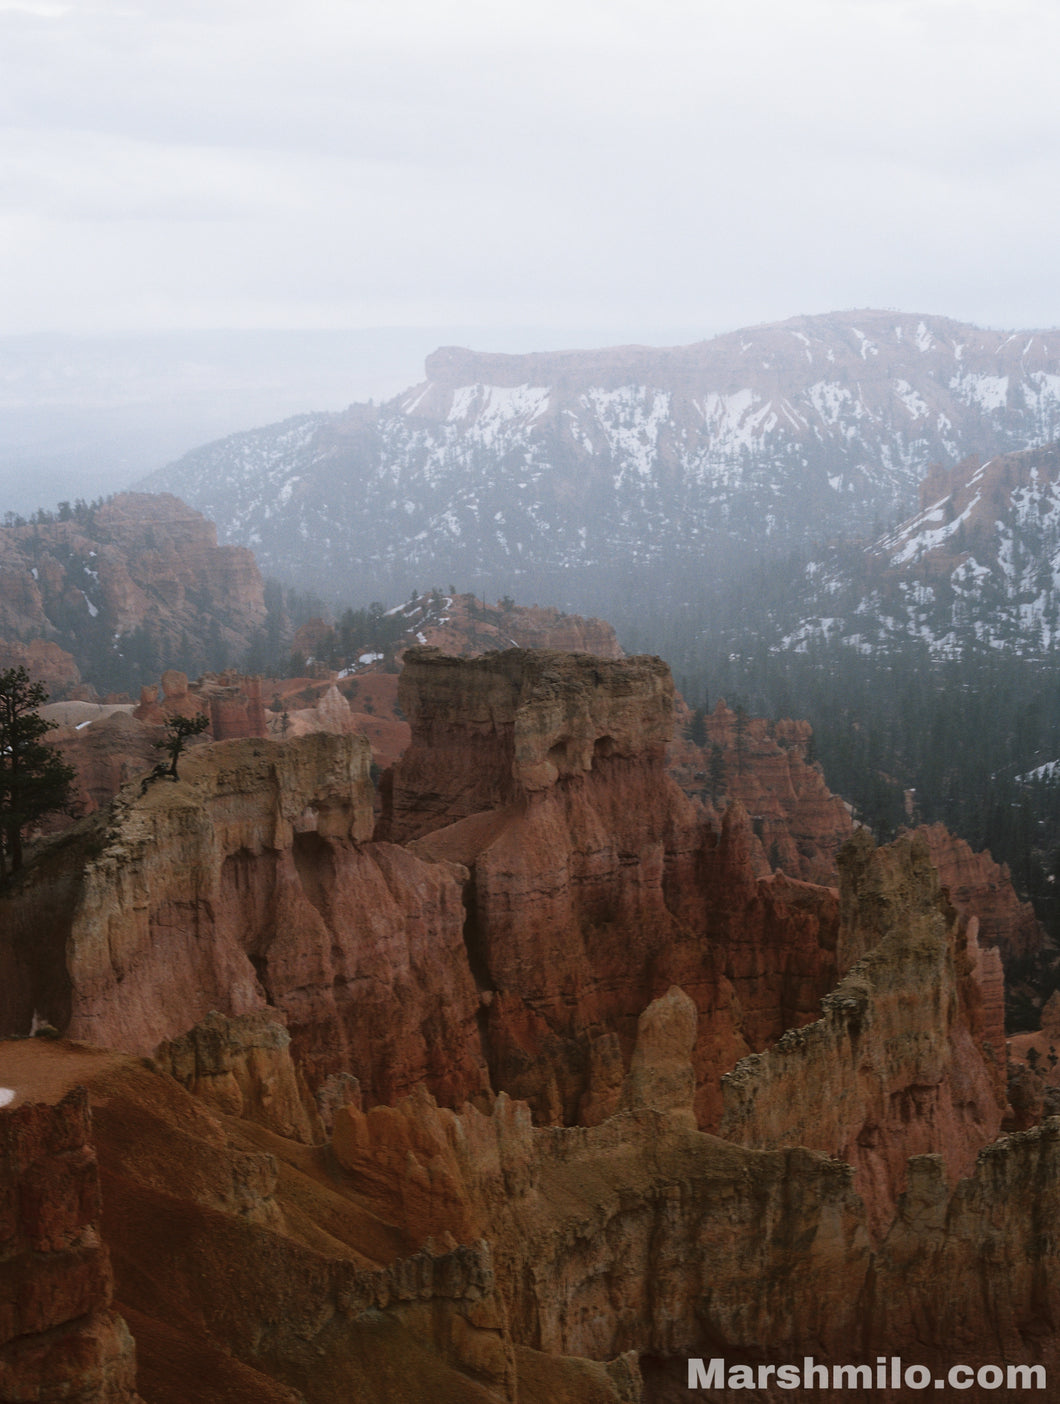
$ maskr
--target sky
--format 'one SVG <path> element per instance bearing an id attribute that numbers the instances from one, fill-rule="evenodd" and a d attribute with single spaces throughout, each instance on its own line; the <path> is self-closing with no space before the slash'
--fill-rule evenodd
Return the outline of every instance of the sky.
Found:
<path id="1" fill-rule="evenodd" d="M 798 314 L 868 306 L 937 313 L 1000 328 L 1060 325 L 1060 112 L 1054 67 L 1060 48 L 1060 5 L 1046 0 L 524 0 L 0 0 L 0 335 L 59 331 L 87 335 L 192 329 L 474 327 L 497 348 L 510 327 L 521 351 L 541 327 L 552 341 L 683 341 Z"/>

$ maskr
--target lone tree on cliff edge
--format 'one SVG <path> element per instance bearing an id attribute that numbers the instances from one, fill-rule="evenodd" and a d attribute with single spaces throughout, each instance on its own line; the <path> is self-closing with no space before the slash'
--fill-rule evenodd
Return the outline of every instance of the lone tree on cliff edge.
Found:
<path id="1" fill-rule="evenodd" d="M 38 708 L 47 700 L 47 690 L 41 682 L 31 682 L 26 668 L 20 667 L 0 671 L 0 882 L 6 876 L 9 863 L 11 872 L 20 870 L 23 859 L 22 834 L 26 828 L 48 813 L 71 808 L 71 788 L 76 770 L 63 761 L 58 751 L 40 739 L 56 727 L 39 715 Z"/>
<path id="2" fill-rule="evenodd" d="M 178 762 L 187 740 L 205 731 L 210 726 L 210 720 L 207 715 L 200 713 L 190 717 L 178 714 L 167 719 L 165 723 L 166 737 L 156 743 L 156 748 L 162 750 L 171 758 L 168 768 L 162 767 L 160 773 L 168 774 L 174 781 L 178 780 Z"/>

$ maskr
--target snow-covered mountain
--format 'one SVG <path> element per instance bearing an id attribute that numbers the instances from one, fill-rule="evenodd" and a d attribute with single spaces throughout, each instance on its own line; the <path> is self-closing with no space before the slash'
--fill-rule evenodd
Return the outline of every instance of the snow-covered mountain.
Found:
<path id="1" fill-rule="evenodd" d="M 380 406 L 356 405 L 343 413 L 306 415 L 197 449 L 140 484 L 177 494 L 217 522 L 222 540 L 252 546 L 264 570 L 333 596 L 386 598 L 429 580 L 526 596 L 529 585 L 564 601 L 574 578 L 634 579 L 639 571 L 713 570 L 753 550 L 770 550 L 840 534 L 866 534 L 914 508 L 919 484 L 931 463 L 954 465 L 973 451 L 987 456 L 1060 439 L 1060 332 L 997 333 L 930 316 L 862 311 L 793 319 L 670 350 L 635 347 L 516 356 L 444 348 L 427 358 L 425 382 Z"/>
<path id="2" fill-rule="evenodd" d="M 802 621 L 787 634 L 783 647 L 804 651 L 816 641 L 838 640 L 869 653 L 912 639 L 924 640 L 933 658 L 954 658 L 970 647 L 984 646 L 1029 657 L 1043 657 L 1060 649 L 1060 447 L 1054 446 L 997 456 L 984 462 L 973 456 L 953 469 L 935 468 L 921 484 L 921 510 L 859 555 L 846 551 L 841 562 L 812 563 L 808 569 Z"/>

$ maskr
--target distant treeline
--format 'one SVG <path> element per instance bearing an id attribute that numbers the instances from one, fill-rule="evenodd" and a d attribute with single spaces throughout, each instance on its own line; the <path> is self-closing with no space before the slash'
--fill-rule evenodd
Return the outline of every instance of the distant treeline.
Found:
<path id="1" fill-rule="evenodd" d="M 82 498 L 60 502 L 55 510 L 39 508 L 28 517 L 9 511 L 4 514 L 2 526 L 14 528 L 29 526 L 40 526 L 73 520 L 87 527 L 94 524 L 96 512 L 113 498 L 100 496 L 90 502 Z"/>

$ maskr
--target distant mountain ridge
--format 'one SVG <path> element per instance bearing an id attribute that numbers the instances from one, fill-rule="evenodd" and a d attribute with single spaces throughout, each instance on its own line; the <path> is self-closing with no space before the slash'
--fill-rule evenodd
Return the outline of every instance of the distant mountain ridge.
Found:
<path id="1" fill-rule="evenodd" d="M 788 634 L 783 646 L 803 651 L 815 641 L 841 641 L 864 651 L 879 651 L 911 639 L 923 640 L 934 658 L 959 658 L 963 649 L 981 647 L 1031 658 L 1055 655 L 1060 646 L 1060 446 L 1054 445 L 981 460 L 975 455 L 949 471 L 936 468 L 921 485 L 922 510 L 870 545 L 858 559 L 809 566 L 800 624 Z"/>
<path id="2" fill-rule="evenodd" d="M 253 547 L 264 570 L 333 596 L 383 597 L 429 580 L 527 596 L 529 590 L 581 608 L 597 602 L 576 592 L 583 580 L 614 581 L 617 572 L 719 571 L 751 550 L 771 552 L 838 534 L 866 534 L 912 509 L 928 465 L 1042 445 L 1060 437 L 1060 331 L 987 332 L 946 318 L 869 310 L 790 319 L 679 348 L 628 347 L 512 356 L 444 347 L 426 359 L 427 380 L 381 406 L 355 405 L 343 413 L 308 415 L 208 444 L 142 481 L 142 488 L 175 492 L 218 523 L 221 539 Z"/>

